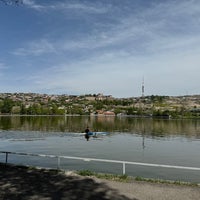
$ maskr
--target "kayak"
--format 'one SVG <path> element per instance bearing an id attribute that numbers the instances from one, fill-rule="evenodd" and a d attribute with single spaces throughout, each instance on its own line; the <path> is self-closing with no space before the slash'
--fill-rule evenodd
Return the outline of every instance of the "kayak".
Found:
<path id="1" fill-rule="evenodd" d="M 109 133 L 107 132 L 89 132 L 88 135 L 91 136 L 103 135 L 107 135 Z"/>

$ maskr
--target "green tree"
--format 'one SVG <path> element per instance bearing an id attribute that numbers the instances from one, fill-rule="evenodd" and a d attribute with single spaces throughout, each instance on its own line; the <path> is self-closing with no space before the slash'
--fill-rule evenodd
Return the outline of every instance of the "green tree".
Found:
<path id="1" fill-rule="evenodd" d="M 21 108 L 20 106 L 13 106 L 11 111 L 13 115 L 14 114 L 20 114 Z"/>
<path id="2" fill-rule="evenodd" d="M 25 115 L 23 114 L 27 114 L 27 112 L 24 104 L 22 104 L 21 107 L 20 114 Z"/>
<path id="3" fill-rule="evenodd" d="M 14 104 L 14 102 L 10 99 L 6 98 L 6 100 L 5 98 L 1 107 L 1 113 L 11 113 L 12 108 Z"/>

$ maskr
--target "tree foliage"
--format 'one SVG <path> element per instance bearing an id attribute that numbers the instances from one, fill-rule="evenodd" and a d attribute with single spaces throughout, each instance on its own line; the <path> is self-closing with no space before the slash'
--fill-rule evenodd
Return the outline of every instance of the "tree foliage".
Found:
<path id="1" fill-rule="evenodd" d="M 3 102 L 0 109 L 1 113 L 11 113 L 12 107 L 14 106 L 14 102 L 10 99 L 6 98 Z"/>

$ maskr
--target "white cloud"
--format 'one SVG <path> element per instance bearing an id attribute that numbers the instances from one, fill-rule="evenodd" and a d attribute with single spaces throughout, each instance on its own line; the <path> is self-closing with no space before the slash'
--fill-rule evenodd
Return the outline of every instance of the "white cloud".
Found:
<path id="1" fill-rule="evenodd" d="M 143 53 L 155 53 L 161 51 L 167 52 L 170 50 L 178 50 L 186 48 L 191 48 L 198 44 L 200 41 L 199 33 L 200 29 L 197 23 L 197 19 L 192 17 L 192 13 L 200 18 L 197 7 L 193 4 L 184 1 L 177 4 L 159 4 L 152 8 L 144 11 L 140 13 L 132 13 L 127 17 L 123 18 L 116 16 L 115 21 L 118 21 L 118 24 L 112 24 L 106 29 L 101 29 L 101 24 L 96 25 L 92 32 L 90 34 L 78 39 L 68 41 L 67 39 L 63 43 L 63 49 L 68 50 L 86 49 L 111 48 L 109 51 L 113 51 L 113 49 L 126 49 L 130 52 L 134 52 L 143 51 Z M 180 19 L 180 21 L 176 22 L 175 19 Z M 193 10 L 194 12 L 190 11 Z"/>
<path id="2" fill-rule="evenodd" d="M 39 72 L 37 77 L 33 80 L 40 89 L 47 85 L 50 91 L 51 87 L 55 92 L 58 87 L 60 91 L 70 91 L 75 94 L 90 93 L 95 93 L 102 92 L 106 94 L 111 94 L 116 97 L 131 96 L 137 96 L 141 95 L 141 89 L 142 77 L 145 77 L 145 95 L 158 94 L 167 95 L 184 94 L 187 89 L 190 93 L 195 92 L 193 88 L 200 87 L 199 83 L 195 82 L 198 80 L 198 74 L 200 62 L 198 58 L 198 52 L 194 52 L 187 55 L 183 52 L 178 54 L 170 53 L 161 55 L 159 54 L 144 58 L 142 57 L 134 57 L 124 54 L 118 54 L 118 51 L 110 55 L 108 54 L 97 55 L 82 61 L 76 61 L 71 64 L 60 63 L 60 64 Z"/>
<path id="3" fill-rule="evenodd" d="M 44 9 L 45 7 L 40 4 L 38 4 L 33 0 L 23 0 L 23 4 L 28 7 L 32 9 L 34 9 L 38 11 L 40 11 Z"/>
<path id="4" fill-rule="evenodd" d="M 55 52 L 55 48 L 54 45 L 47 40 L 45 39 L 41 39 L 37 41 L 35 41 L 29 42 L 29 43 L 24 46 L 26 47 L 22 47 L 15 50 L 13 52 L 14 55 L 23 56 L 28 56 L 30 55 L 35 56 L 39 56 L 43 54 Z"/>
<path id="5" fill-rule="evenodd" d="M 58 10 L 62 9 L 63 10 L 74 10 L 74 11 L 76 10 L 80 12 L 92 13 L 101 14 L 105 13 L 107 12 L 107 8 L 106 7 L 102 7 L 101 3 L 100 5 L 89 3 L 91 4 L 87 3 L 82 3 L 81 1 L 79 2 L 72 2 L 74 3 L 70 2 L 70 3 L 66 1 L 67 2 L 61 3 L 56 4 L 58 5 L 51 7 Z"/>
<path id="6" fill-rule="evenodd" d="M 69 0 L 63 1 L 49 2 L 45 4 L 38 3 L 37 4 L 35 0 L 23 0 L 24 5 L 35 10 L 40 11 L 44 10 L 47 11 L 67 11 L 71 10 L 72 11 L 76 11 L 80 13 L 97 14 L 103 14 L 107 12 L 110 8 L 110 4 L 108 2 L 107 6 L 102 6 L 101 2 L 95 3 L 91 2 L 75 1 L 67 1 Z"/>
<path id="7" fill-rule="evenodd" d="M 4 69 L 8 68 L 5 63 L 0 62 L 0 69 Z"/>
<path id="8" fill-rule="evenodd" d="M 141 95 L 141 89 L 142 77 L 145 76 L 145 94 L 164 94 L 171 95 L 183 93 L 187 90 L 192 92 L 194 88 L 200 87 L 198 79 L 200 60 L 199 62 L 200 42 L 199 32 L 200 30 L 200 5 L 198 1 L 166 1 L 138 11 L 124 13 L 123 17 L 117 13 L 114 15 L 109 13 L 112 5 L 108 8 L 99 4 L 85 3 L 81 1 L 65 1 L 62 3 L 45 5 L 47 9 L 56 11 L 61 10 L 68 10 L 77 11 L 82 13 L 97 14 L 108 12 L 110 21 L 103 22 L 98 18 L 93 19 L 88 31 L 85 26 L 86 33 L 77 31 L 73 36 L 66 34 L 66 36 L 53 38 L 47 33 L 42 35 L 42 38 L 35 39 L 22 46 L 14 51 L 14 55 L 29 56 L 43 56 L 45 53 L 52 61 L 57 60 L 57 64 L 48 62 L 46 70 L 40 69 L 36 71 L 31 76 L 26 78 L 34 84 L 34 88 L 51 91 L 69 91 L 74 94 L 89 93 L 96 93 L 101 92 L 115 96 L 136 96 Z M 42 8 L 34 1 L 26 0 L 26 4 L 35 9 Z M 71 27 L 62 28 L 63 35 L 69 31 Z M 85 27 L 84 20 L 82 25 L 78 24 L 76 28 Z M 36 59 L 32 57 L 33 67 Z M 63 17 L 63 12 L 57 14 Z M 44 35 L 49 37 L 51 39 L 46 39 Z M 37 66 L 41 66 L 40 62 Z"/>

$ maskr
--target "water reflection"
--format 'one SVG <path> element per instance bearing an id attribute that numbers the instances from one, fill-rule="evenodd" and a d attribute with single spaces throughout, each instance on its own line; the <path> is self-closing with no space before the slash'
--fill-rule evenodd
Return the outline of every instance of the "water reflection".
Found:
<path id="1" fill-rule="evenodd" d="M 138 134 L 144 136 L 159 137 L 178 136 L 180 135 L 190 137 L 200 138 L 200 121 L 191 119 L 185 120 L 174 120 L 152 119 L 147 119 L 124 117 L 110 117 L 78 116 L 0 116 L 0 130 L 12 130 L 29 131 L 62 132 L 83 132 L 86 126 L 90 126 L 92 131 L 103 131 L 115 133 L 120 133 L 124 132 Z M 143 145 L 145 148 L 145 143 L 143 140 Z"/>
<path id="2" fill-rule="evenodd" d="M 200 136 L 200 121 L 196 120 L 175 120 L 141 119 L 131 118 L 125 117 L 121 118 L 115 117 L 91 117 L 87 116 L 81 117 L 43 116 L 0 116 L 0 150 L 5 151 L 11 151 L 57 155 L 66 155 L 82 157 L 87 157 L 107 159 L 132 161 L 150 163 L 177 165 L 183 166 L 198 167 L 200 166 L 199 152 L 200 150 L 199 140 Z M 186 181 L 195 181 L 199 182 L 199 171 L 182 171 L 135 166 L 127 166 L 126 172 L 131 175 L 136 176 L 181 180 Z M 62 162 L 62 167 L 68 169 L 82 169 L 97 170 L 98 172 L 115 173 L 121 173 L 121 168 L 115 170 L 115 166 L 109 165 L 104 168 L 104 164 L 94 163 L 79 163 L 67 160 Z M 111 134 L 97 138 L 91 138 L 90 142 L 85 141 L 83 134 L 86 126 L 89 126 L 91 130 L 107 132 Z M 55 161 L 46 161 L 35 158 L 31 158 L 28 164 L 33 165 L 55 167 Z M 27 163 L 26 159 L 22 160 L 18 157 L 12 157 L 8 159 L 12 163 Z M 4 162 L 4 157 L 0 154 L 0 162 Z"/>

